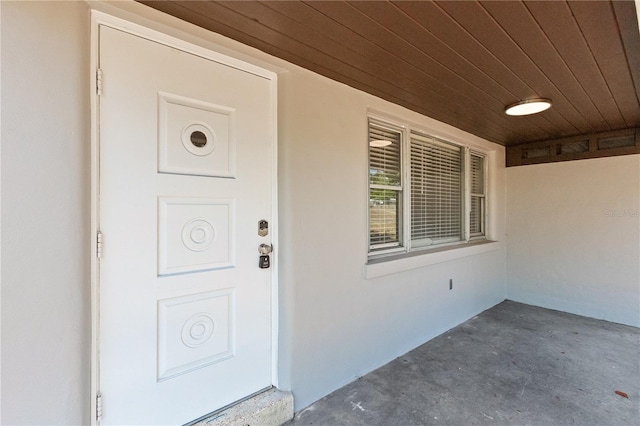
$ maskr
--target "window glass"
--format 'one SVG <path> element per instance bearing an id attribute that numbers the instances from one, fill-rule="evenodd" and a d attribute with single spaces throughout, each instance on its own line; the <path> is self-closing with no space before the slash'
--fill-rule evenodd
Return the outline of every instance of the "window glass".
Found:
<path id="1" fill-rule="evenodd" d="M 485 191 L 485 169 L 484 164 L 485 160 L 484 156 L 472 152 L 470 155 L 470 179 L 471 183 L 469 228 L 471 237 L 476 237 L 485 235 Z"/>
<path id="2" fill-rule="evenodd" d="M 372 250 L 401 246 L 402 182 L 401 146 L 402 142 L 402 130 L 387 126 L 381 125 L 371 122 L 369 126 L 369 182 L 370 186 L 369 197 L 369 245 Z"/>
<path id="3" fill-rule="evenodd" d="M 486 156 L 463 146 L 451 143 L 408 128 L 370 118 L 368 135 L 369 153 L 369 249 L 371 255 L 382 255 L 468 241 L 472 239 L 480 239 L 486 237 Z M 408 194 L 404 195 L 404 178 L 406 177 Z M 403 240 L 404 232 L 408 238 Z"/>
<path id="4" fill-rule="evenodd" d="M 401 178 L 401 161 L 400 157 L 401 147 L 401 135 L 399 132 L 382 128 L 373 124 L 370 126 L 369 139 L 369 163 L 370 183 L 375 184 L 391 186 L 400 186 Z"/>
<path id="5" fill-rule="evenodd" d="M 414 132 L 411 136 L 411 236 L 414 246 L 425 246 L 440 243 L 458 241 L 463 238 L 462 220 L 463 210 L 462 149 L 458 146 L 445 143 Z"/>

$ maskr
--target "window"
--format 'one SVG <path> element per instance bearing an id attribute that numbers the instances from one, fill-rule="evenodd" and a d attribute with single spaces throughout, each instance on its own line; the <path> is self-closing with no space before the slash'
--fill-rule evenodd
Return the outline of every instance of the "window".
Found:
<path id="1" fill-rule="evenodd" d="M 435 244 L 459 241 L 463 236 L 463 204 L 462 200 L 463 188 L 463 152 L 461 147 L 439 141 L 424 135 L 412 133 L 410 142 L 411 148 L 410 170 L 411 184 L 411 238 L 413 247 L 429 246 Z"/>
<path id="2" fill-rule="evenodd" d="M 369 130 L 369 231 L 370 249 L 380 249 L 400 246 L 402 238 L 402 180 L 401 153 L 402 130 L 389 126 L 370 122 Z"/>
<path id="3" fill-rule="evenodd" d="M 395 125 L 370 118 L 369 125 L 369 251 L 371 255 L 391 254 L 468 242 L 472 240 L 486 238 L 486 155 L 463 146 L 433 137 L 405 126 Z"/>
<path id="4" fill-rule="evenodd" d="M 485 156 L 471 151 L 470 156 L 470 208 L 469 229 L 471 238 L 485 237 L 485 221 L 486 199 L 485 168 Z"/>

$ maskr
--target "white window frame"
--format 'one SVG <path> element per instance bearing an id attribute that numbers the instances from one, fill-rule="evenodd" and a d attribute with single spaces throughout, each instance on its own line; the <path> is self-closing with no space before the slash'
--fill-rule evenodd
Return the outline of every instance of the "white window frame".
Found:
<path id="1" fill-rule="evenodd" d="M 403 131 L 401 143 L 402 209 L 399 226 L 402 234 L 399 246 L 389 249 L 372 249 L 370 243 L 370 214 L 367 206 L 367 239 L 368 255 L 369 261 L 375 262 L 396 259 L 419 254 L 425 254 L 467 247 L 472 244 L 489 241 L 488 217 L 490 204 L 488 191 L 489 171 L 489 153 L 482 150 L 442 136 L 422 127 L 384 117 L 368 115 L 367 126 L 367 136 L 369 132 L 370 123 L 380 126 L 387 126 L 394 129 Z M 462 161 L 462 232 L 459 240 L 424 246 L 414 244 L 411 237 L 411 170 L 410 166 L 411 158 L 411 133 L 427 136 L 438 142 L 456 146 L 461 149 Z M 470 231 L 471 194 L 471 155 L 476 155 L 483 158 L 483 194 L 472 194 L 476 196 L 482 196 L 484 207 L 482 211 L 482 233 L 472 235 Z M 367 200 L 369 200 L 372 187 L 368 178 Z M 369 157 L 369 147 L 367 143 L 367 162 Z"/>
<path id="2" fill-rule="evenodd" d="M 465 189 L 467 185 L 465 178 L 466 160 L 464 147 L 419 131 L 415 129 L 411 129 L 409 140 L 407 141 L 408 149 L 411 150 L 413 146 L 414 134 L 416 139 L 420 139 L 425 143 L 432 147 L 440 147 L 440 150 L 450 150 L 454 148 L 458 150 L 460 155 L 460 170 L 461 174 L 460 179 L 460 220 L 458 224 L 460 231 L 458 236 L 441 238 L 434 244 L 425 243 L 428 239 L 415 240 L 412 238 L 410 244 L 410 250 L 428 249 L 453 244 L 457 244 L 466 238 L 465 227 Z M 409 152 L 407 167 L 409 170 L 409 191 L 413 189 L 413 181 L 411 171 L 411 152 Z M 411 192 L 410 197 L 409 204 L 411 204 L 413 197 Z M 412 210 L 409 214 L 408 220 L 412 219 Z"/>
<path id="3" fill-rule="evenodd" d="M 466 236 L 466 241 L 482 240 L 486 240 L 488 235 L 487 228 L 487 222 L 488 196 L 487 191 L 488 187 L 487 183 L 488 177 L 488 155 L 478 150 L 467 147 L 466 149 L 467 153 L 465 157 L 466 164 L 465 171 L 466 184 L 465 201 L 466 199 L 465 210 L 465 217 L 470 222 L 471 207 L 471 198 L 475 196 L 481 198 L 484 207 L 481 211 L 481 232 L 472 234 L 470 228 L 470 223 L 465 228 Z M 483 185 L 481 193 L 473 193 L 471 179 L 471 156 L 473 155 L 482 158 L 483 162 L 482 165 Z"/>
<path id="4" fill-rule="evenodd" d="M 403 253 L 407 251 L 406 248 L 407 229 L 406 224 L 406 181 L 406 163 L 405 159 L 406 151 L 406 146 L 405 141 L 407 137 L 407 129 L 404 124 L 399 123 L 389 120 L 385 120 L 375 117 L 369 116 L 367 122 L 367 135 L 369 135 L 371 124 L 381 127 L 400 134 L 400 169 L 401 181 L 399 186 L 373 185 L 370 182 L 370 151 L 369 142 L 367 139 L 367 183 L 368 187 L 367 194 L 367 236 L 368 240 L 367 244 L 370 255 L 381 256 L 385 255 Z M 399 243 L 391 245 L 381 244 L 374 248 L 371 244 L 370 236 L 371 230 L 371 218 L 369 205 L 371 194 L 371 189 L 388 189 L 400 192 L 401 202 L 400 209 L 401 213 L 398 221 Z"/>

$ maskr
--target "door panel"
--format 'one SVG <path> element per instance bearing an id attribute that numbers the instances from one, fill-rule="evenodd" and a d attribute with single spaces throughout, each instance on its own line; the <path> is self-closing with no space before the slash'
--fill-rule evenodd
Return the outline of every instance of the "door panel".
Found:
<path id="1" fill-rule="evenodd" d="M 172 424 L 188 422 L 271 385 L 271 270 L 258 268 L 258 245 L 270 242 L 270 236 L 259 237 L 256 226 L 261 219 L 271 222 L 272 202 L 274 121 L 272 80 L 107 27 L 100 26 L 100 65 L 103 80 L 100 101 L 100 228 L 104 238 L 100 266 L 100 390 L 103 398 L 103 424 Z"/>

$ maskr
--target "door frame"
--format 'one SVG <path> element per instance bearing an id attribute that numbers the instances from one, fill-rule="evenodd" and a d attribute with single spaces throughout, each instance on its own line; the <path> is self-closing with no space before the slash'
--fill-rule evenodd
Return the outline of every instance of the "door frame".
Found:
<path id="1" fill-rule="evenodd" d="M 90 85 L 89 89 L 91 109 L 91 246 L 90 250 L 91 268 L 91 321 L 92 325 L 91 348 L 91 409 L 90 416 L 92 425 L 99 425 L 96 414 L 98 410 L 97 398 L 100 391 L 100 309 L 100 265 L 97 255 L 97 239 L 100 221 L 100 110 L 97 73 L 99 61 L 99 26 L 107 26 L 140 37 L 265 78 L 270 81 L 272 100 L 273 149 L 272 154 L 272 218 L 270 226 L 273 246 L 278 248 L 277 150 L 278 146 L 277 135 L 277 74 L 273 72 L 257 66 L 153 29 L 92 8 L 91 13 Z M 279 318 L 278 263 L 276 254 L 271 261 L 271 337 L 272 359 L 271 369 L 272 385 L 278 387 L 278 333 Z M 207 42 L 198 38 L 203 44 Z"/>

